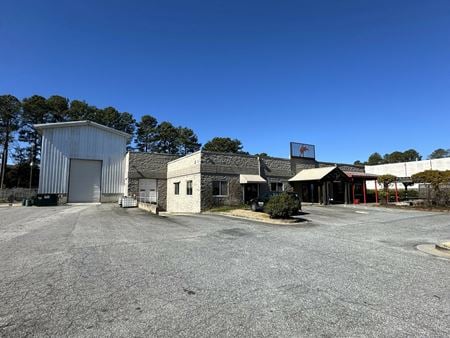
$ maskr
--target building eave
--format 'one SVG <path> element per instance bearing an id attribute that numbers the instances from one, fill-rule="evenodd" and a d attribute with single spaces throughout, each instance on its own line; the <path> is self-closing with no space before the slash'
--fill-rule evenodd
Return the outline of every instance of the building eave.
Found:
<path id="1" fill-rule="evenodd" d="M 109 132 L 126 138 L 131 140 L 132 135 L 115 129 L 110 127 L 105 126 L 92 121 L 86 120 L 80 121 L 60 122 L 52 123 L 38 124 L 34 124 L 33 127 L 40 132 L 46 129 L 60 128 L 75 127 L 86 126 L 90 126 Z"/>

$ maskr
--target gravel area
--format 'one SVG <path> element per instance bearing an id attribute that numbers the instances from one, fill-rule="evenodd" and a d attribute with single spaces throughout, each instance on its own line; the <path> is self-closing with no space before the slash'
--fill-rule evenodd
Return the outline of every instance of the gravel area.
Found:
<path id="1" fill-rule="evenodd" d="M 416 245 L 450 240 L 450 214 L 374 208 L 334 206 L 330 207 L 304 206 L 306 222 L 280 226 L 215 215 L 176 215 L 156 216 L 137 209 L 120 209 L 115 204 L 93 206 L 51 207 L 0 207 L 0 336 L 202 336 L 206 337 L 229 336 L 448 336 L 450 332 L 450 260 L 426 254 L 416 249 Z"/>

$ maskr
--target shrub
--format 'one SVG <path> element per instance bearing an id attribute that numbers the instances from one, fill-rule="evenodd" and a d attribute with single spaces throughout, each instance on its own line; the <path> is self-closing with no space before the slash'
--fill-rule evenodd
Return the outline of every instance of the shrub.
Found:
<path id="1" fill-rule="evenodd" d="M 272 197 L 266 204 L 264 211 L 269 214 L 273 218 L 288 218 L 298 213 L 299 205 L 297 200 L 293 196 L 283 193 Z"/>
<path id="2" fill-rule="evenodd" d="M 425 183 L 431 185 L 431 192 L 427 187 L 426 191 L 427 197 L 427 204 L 433 206 L 433 205 L 440 206 L 450 206 L 450 193 L 446 187 L 450 182 L 450 171 L 427 170 L 419 173 L 417 173 L 411 176 L 412 180 L 416 183 Z M 441 190 L 442 187 L 445 190 Z"/>

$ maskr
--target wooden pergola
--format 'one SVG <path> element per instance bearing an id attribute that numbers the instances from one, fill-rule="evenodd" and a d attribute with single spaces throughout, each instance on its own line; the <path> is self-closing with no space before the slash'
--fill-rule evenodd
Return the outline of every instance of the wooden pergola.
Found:
<path id="1" fill-rule="evenodd" d="M 378 203 L 377 177 L 377 175 L 370 174 L 359 172 L 344 171 L 345 175 L 349 178 L 351 186 L 353 204 L 357 204 L 357 199 L 355 199 L 355 183 L 359 183 L 362 184 L 363 196 L 363 203 L 366 204 L 367 202 L 367 191 L 366 182 L 370 180 L 375 181 L 375 193 L 376 203 Z"/>

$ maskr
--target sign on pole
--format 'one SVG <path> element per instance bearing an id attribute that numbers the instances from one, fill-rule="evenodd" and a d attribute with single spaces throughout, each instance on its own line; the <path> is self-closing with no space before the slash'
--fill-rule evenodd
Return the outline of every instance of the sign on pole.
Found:
<path id="1" fill-rule="evenodd" d="M 290 142 L 290 152 L 291 158 L 300 158 L 315 159 L 315 146 L 313 145 L 301 143 L 294 142 Z"/>

